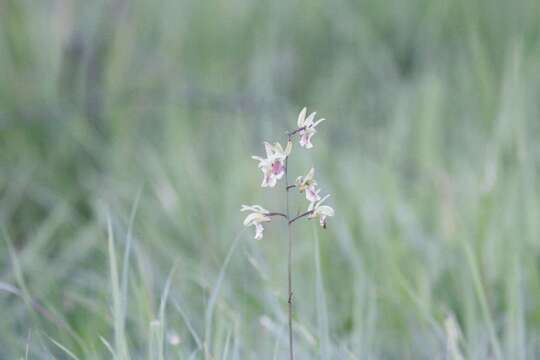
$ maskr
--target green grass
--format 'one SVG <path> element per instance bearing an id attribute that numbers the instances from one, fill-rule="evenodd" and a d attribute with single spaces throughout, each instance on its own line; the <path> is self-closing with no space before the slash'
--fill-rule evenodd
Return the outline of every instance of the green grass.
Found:
<path id="1" fill-rule="evenodd" d="M 540 3 L 534 0 L 496 1 L 289 1 L 36 1 L 4 0 L 0 7 L 0 359 L 282 359 L 287 357 L 286 226 L 277 221 L 266 228 L 264 240 L 256 243 L 242 227 L 241 203 L 258 203 L 270 209 L 283 209 L 285 198 L 259 187 L 261 175 L 250 155 L 262 153 L 262 140 L 284 141 L 284 132 L 294 126 L 297 113 L 304 105 L 325 117 L 311 151 L 292 150 L 292 178 L 315 166 L 323 191 L 331 193 L 336 214 L 325 231 L 308 222 L 294 228 L 294 324 L 297 359 L 457 359 L 461 355 L 449 352 L 445 321 L 451 314 L 460 328 L 459 350 L 465 359 L 534 359 L 540 357 L 540 179 L 540 105 Z M 294 197 L 292 211 L 303 210 L 303 199 Z"/>

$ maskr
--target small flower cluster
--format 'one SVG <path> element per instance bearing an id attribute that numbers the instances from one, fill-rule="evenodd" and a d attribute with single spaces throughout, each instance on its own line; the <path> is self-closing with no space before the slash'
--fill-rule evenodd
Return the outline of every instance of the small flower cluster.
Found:
<path id="1" fill-rule="evenodd" d="M 316 114 L 314 111 L 306 117 L 307 113 L 307 109 L 303 108 L 298 117 L 297 128 L 293 131 L 288 133 L 288 140 L 285 148 L 278 142 L 272 144 L 268 142 L 264 142 L 266 157 L 253 156 L 251 157 L 259 162 L 258 166 L 263 174 L 263 179 L 260 187 L 275 187 L 278 181 L 285 177 L 286 179 L 286 192 L 295 187 L 300 193 L 304 193 L 309 205 L 306 212 L 290 219 L 288 214 L 277 212 L 271 212 L 258 205 L 247 206 L 242 204 L 241 212 L 245 211 L 249 212 L 244 221 L 244 226 L 255 226 L 255 239 L 262 239 L 264 229 L 262 224 L 271 221 L 272 216 L 283 216 L 290 224 L 295 221 L 303 217 L 312 218 L 319 218 L 320 224 L 323 228 L 326 228 L 328 217 L 334 216 L 334 209 L 327 205 L 323 205 L 324 201 L 330 196 L 326 195 L 323 199 L 319 194 L 320 190 L 315 179 L 315 171 L 312 167 L 305 176 L 299 176 L 296 180 L 294 185 L 288 185 L 287 172 L 287 161 L 292 149 L 295 136 L 298 135 L 299 139 L 299 145 L 310 150 L 313 146 L 311 139 L 316 132 L 316 128 L 324 119 L 316 120 Z"/>

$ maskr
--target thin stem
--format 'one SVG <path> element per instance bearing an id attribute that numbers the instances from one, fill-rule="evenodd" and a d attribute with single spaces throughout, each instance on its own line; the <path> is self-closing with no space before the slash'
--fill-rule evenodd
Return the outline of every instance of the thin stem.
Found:
<path id="1" fill-rule="evenodd" d="M 295 184 L 291 184 L 292 185 L 288 185 L 286 188 L 287 192 L 288 191 L 291 189 L 296 187 L 296 185 Z"/>
<path id="2" fill-rule="evenodd" d="M 287 225 L 288 229 L 288 316 L 289 338 L 289 348 L 290 360 L 294 360 L 293 341 L 292 314 L 292 243 L 291 224 L 290 220 Z M 286 193 L 286 211 L 287 219 L 291 218 L 290 217 L 289 206 L 289 198 L 288 167 L 288 156 L 285 160 L 285 171 Z M 292 136 L 289 133 L 289 142 Z"/>
<path id="3" fill-rule="evenodd" d="M 279 216 L 283 217 L 288 220 L 288 216 L 286 214 L 279 212 L 271 212 L 264 214 L 267 216 Z"/>
<path id="4" fill-rule="evenodd" d="M 289 219 L 289 224 L 291 224 L 297 220 L 306 216 L 308 216 L 312 214 L 313 212 L 313 210 L 310 210 L 305 212 L 301 214 L 300 214 L 292 219 L 290 221 Z"/>
<path id="5" fill-rule="evenodd" d="M 302 131 L 306 129 L 306 127 L 300 127 L 302 128 L 298 128 L 293 131 L 292 131 L 288 133 L 289 141 L 290 141 L 293 136 Z"/>

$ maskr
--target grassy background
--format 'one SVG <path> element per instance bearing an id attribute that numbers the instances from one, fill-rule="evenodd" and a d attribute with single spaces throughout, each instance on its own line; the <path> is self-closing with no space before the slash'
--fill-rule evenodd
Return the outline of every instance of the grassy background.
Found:
<path id="1" fill-rule="evenodd" d="M 283 209 L 283 192 L 260 189 L 261 175 L 250 155 L 262 153 L 262 140 L 282 140 L 304 104 L 329 120 L 321 125 L 311 151 L 294 150 L 290 172 L 297 177 L 315 164 L 320 183 L 337 212 L 326 232 L 308 221 L 296 227 L 294 250 L 295 337 L 297 359 L 458 359 L 446 319 L 450 316 L 460 328 L 459 351 L 467 359 L 532 359 L 540 357 L 540 208 L 538 169 L 540 165 L 540 4 L 537 0 L 363 1 L 134 0 L 82 1 L 58 0 L 2 0 L 0 10 L 0 359 L 112 359 L 109 346 L 119 359 L 284 359 L 287 352 L 286 313 L 286 231 L 278 221 L 267 227 L 264 241 L 256 242 L 241 226 L 240 204 L 257 203 L 271 209 Z M 292 210 L 303 209 L 304 201 L 299 197 Z"/>

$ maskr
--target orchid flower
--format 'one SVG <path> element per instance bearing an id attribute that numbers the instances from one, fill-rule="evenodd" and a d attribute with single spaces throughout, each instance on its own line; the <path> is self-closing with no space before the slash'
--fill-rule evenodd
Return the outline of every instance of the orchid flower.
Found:
<path id="1" fill-rule="evenodd" d="M 279 179 L 283 177 L 285 173 L 285 160 L 291 152 L 292 146 L 292 142 L 289 141 L 285 149 L 277 142 L 273 145 L 267 142 L 264 143 L 266 154 L 266 158 L 262 158 L 258 156 L 252 156 L 252 158 L 260 162 L 258 166 L 263 173 L 263 180 L 261 186 L 264 187 L 274 187 Z"/>
<path id="2" fill-rule="evenodd" d="M 308 210 L 313 212 L 307 217 L 312 218 L 319 217 L 320 225 L 325 229 L 327 225 L 327 217 L 330 217 L 334 216 L 334 209 L 331 207 L 326 205 L 322 205 L 324 202 L 330 195 L 326 195 L 326 196 L 317 202 L 313 202 L 309 205 Z"/>
<path id="3" fill-rule="evenodd" d="M 317 132 L 315 128 L 320 123 L 326 119 L 322 118 L 314 122 L 316 116 L 316 112 L 312 112 L 306 119 L 307 112 L 307 108 L 305 106 L 300 113 L 298 117 L 297 124 L 299 130 L 300 140 L 300 146 L 304 147 L 308 149 L 312 148 L 311 137 Z"/>
<path id="4" fill-rule="evenodd" d="M 314 168 L 311 168 L 309 172 L 305 176 L 301 176 L 296 179 L 295 183 L 300 193 L 305 192 L 306 199 L 312 203 L 320 200 L 321 198 L 319 195 L 320 189 L 317 189 L 317 183 L 314 178 Z"/>
<path id="5" fill-rule="evenodd" d="M 247 211 L 251 211 L 250 215 L 247 215 L 243 223 L 243 225 L 247 227 L 251 226 L 255 226 L 255 234 L 254 239 L 258 240 L 262 239 L 263 235 L 264 228 L 262 224 L 264 222 L 268 222 L 272 219 L 266 215 L 270 212 L 258 205 L 249 206 L 245 205 L 242 205 L 241 210 L 242 212 Z"/>

